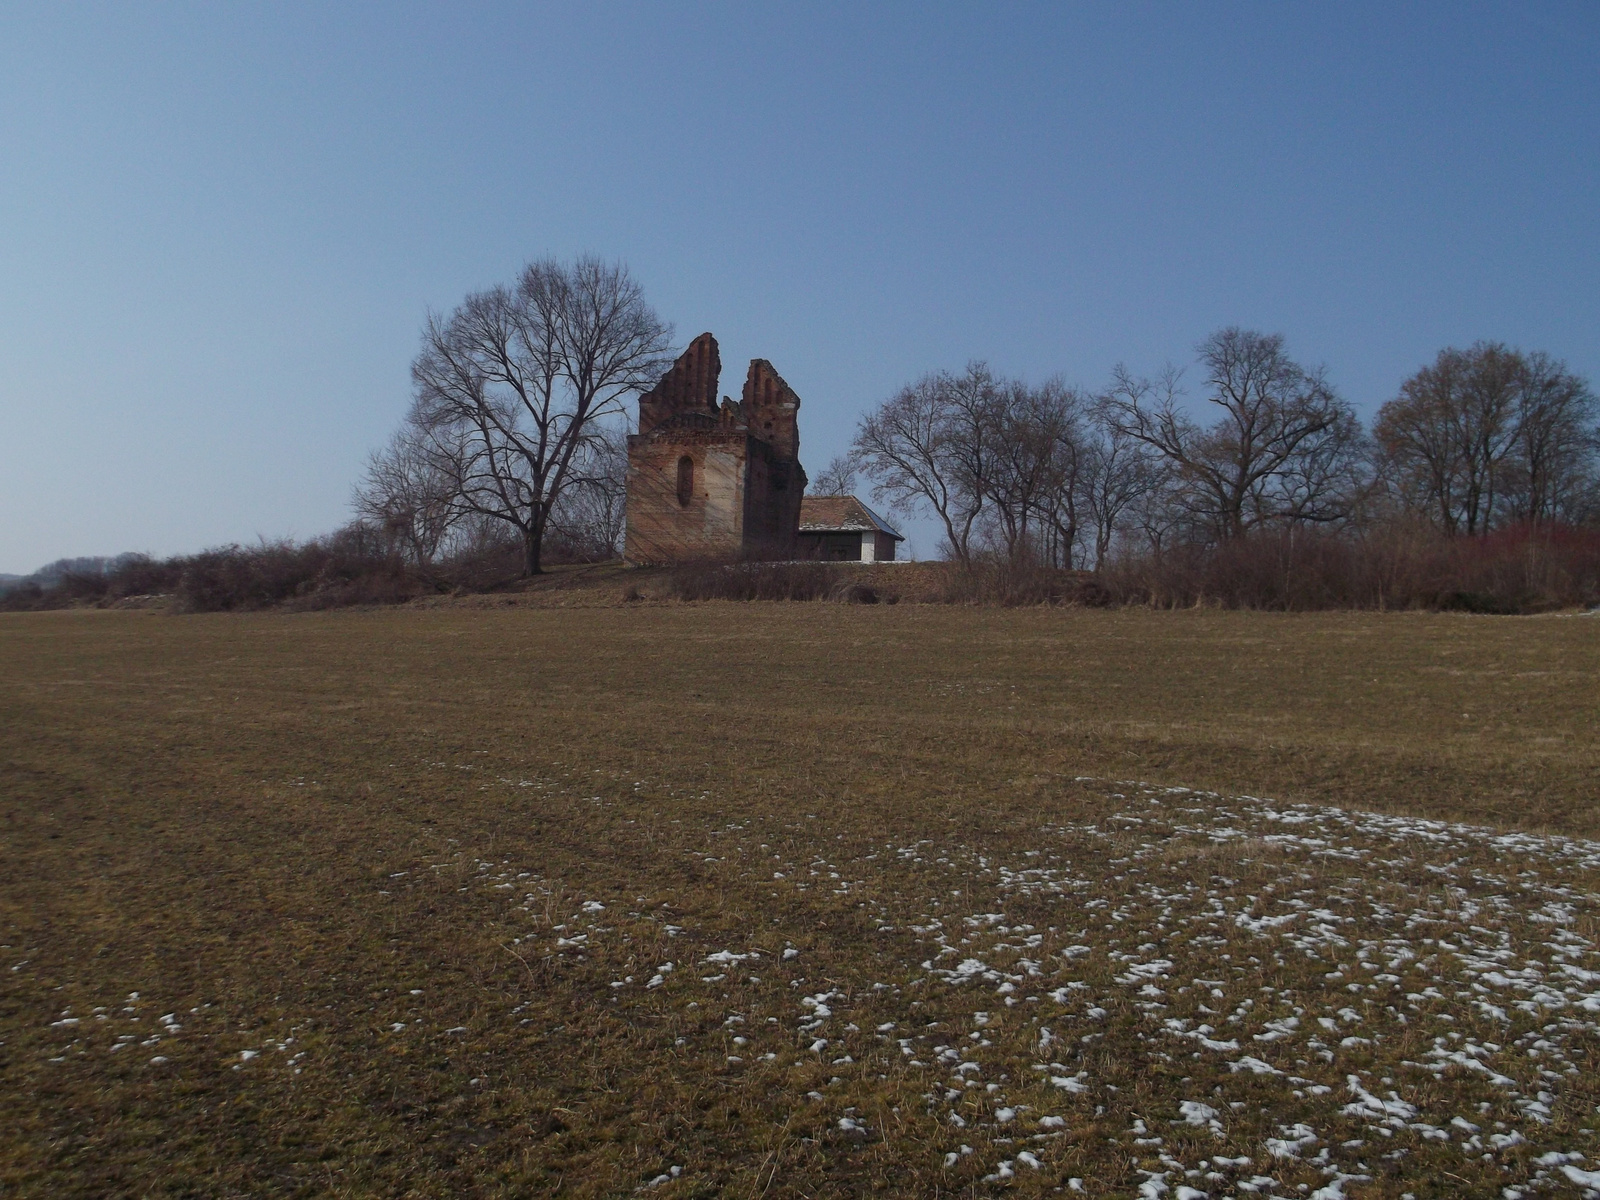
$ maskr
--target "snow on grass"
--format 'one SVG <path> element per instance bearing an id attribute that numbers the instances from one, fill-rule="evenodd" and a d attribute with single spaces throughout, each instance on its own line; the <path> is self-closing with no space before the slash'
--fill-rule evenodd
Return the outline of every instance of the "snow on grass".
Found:
<path id="1" fill-rule="evenodd" d="M 1121 809 L 1092 821 L 1041 823 L 1027 848 L 990 844 L 964 831 L 845 853 L 815 824 L 809 853 L 788 830 L 729 824 L 699 862 L 797 894 L 820 881 L 854 900 L 875 940 L 865 965 L 804 968 L 793 943 L 700 946 L 694 974 L 657 969 L 644 990 L 714 1001 L 729 986 L 765 995 L 766 1021 L 740 1021 L 724 1067 L 793 1078 L 794 1103 L 827 1105 L 834 1093 L 859 1099 L 876 1083 L 917 1089 L 922 1112 L 947 1139 L 938 1164 L 958 1178 L 1011 1186 L 1024 1173 L 1083 1161 L 1087 1136 L 1139 1163 L 1130 1182 L 1142 1196 L 1343 1195 L 1367 1179 L 1430 1175 L 1444 1162 L 1522 1196 L 1577 1186 L 1598 1195 L 1593 1087 L 1585 1070 L 1600 1046 L 1600 963 L 1593 923 L 1600 892 L 1600 843 L 1136 784 L 1115 784 Z M 594 954 L 609 899 L 582 901 L 574 918 L 541 934 L 545 954 Z M 1162 1123 L 1130 1114 L 1129 1086 L 1172 1087 Z M 872 1126 L 854 1108 L 832 1119 L 839 1136 L 865 1137 Z M 746 970 L 766 957 L 774 966 L 769 992 Z M 689 924 L 669 924 L 665 935 L 700 940 Z M 1093 1177 L 1073 1175 L 1072 1190 L 1094 1190 Z M 810 956 L 839 950 L 819 940 Z"/>
<path id="2" fill-rule="evenodd" d="M 821 904 L 806 892 L 826 885 L 826 929 L 718 924 L 715 911 L 646 898 L 657 877 L 612 894 L 582 894 L 521 864 L 462 856 L 386 876 L 386 890 L 435 886 L 446 875 L 491 906 L 504 948 L 525 964 L 551 963 L 616 1011 L 671 1015 L 673 1069 L 711 1072 L 816 1114 L 813 1137 L 822 1144 L 890 1141 L 904 1132 L 951 1188 L 1047 1181 L 1077 1192 L 1163 1196 L 1352 1195 L 1367 1181 L 1436 1178 L 1442 1170 L 1505 1197 L 1600 1192 L 1594 1062 L 1600 1055 L 1600 843 L 1128 783 L 1106 785 L 1112 805 L 1076 821 L 1054 813 L 1021 836 L 986 836 L 955 823 L 913 843 L 842 841 L 824 820 L 750 819 L 686 833 L 710 841 L 690 858 L 727 888 L 743 882 L 787 903 Z M 190 1036 L 177 1009 L 133 1025 L 150 1008 L 131 1002 L 56 1012 L 51 1061 Z M 434 989 L 409 988 L 393 997 L 414 1007 L 373 1019 L 384 1036 L 472 1038 L 467 1025 L 428 1024 Z M 290 1040 L 229 1047 L 236 1069 L 269 1051 L 297 1071 L 314 1063 Z M 663 1189 L 680 1178 L 674 1169 L 641 1185 Z M 505 1020 L 525 1023 L 524 1002 L 506 1006 Z"/>

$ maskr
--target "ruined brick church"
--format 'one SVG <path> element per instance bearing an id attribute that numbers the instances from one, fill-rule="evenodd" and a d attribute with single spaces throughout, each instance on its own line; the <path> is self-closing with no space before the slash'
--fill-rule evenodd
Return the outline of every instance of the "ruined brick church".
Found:
<path id="1" fill-rule="evenodd" d="M 716 339 L 708 332 L 697 337 L 653 389 L 640 397 L 638 432 L 628 438 L 625 557 L 631 563 L 652 564 L 694 561 L 785 560 L 797 557 L 802 497 L 808 479 L 798 459 L 798 397 L 765 359 L 751 361 L 739 402 L 718 397 L 720 358 Z"/>

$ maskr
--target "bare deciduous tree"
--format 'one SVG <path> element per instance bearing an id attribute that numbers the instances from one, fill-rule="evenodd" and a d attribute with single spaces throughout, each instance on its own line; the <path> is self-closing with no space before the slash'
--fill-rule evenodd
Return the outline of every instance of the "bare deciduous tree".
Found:
<path id="1" fill-rule="evenodd" d="M 1010 562 L 1032 560 L 1056 566 L 1071 566 L 1078 533 L 1079 477 L 1082 464 L 1082 396 L 1056 378 L 1035 387 L 1012 380 L 997 387 L 988 411 L 989 439 L 994 448 L 986 476 L 980 483 L 989 502 L 990 520 L 1003 553 Z"/>
<path id="2" fill-rule="evenodd" d="M 542 547 L 552 516 L 566 489 L 582 476 L 573 466 L 594 450 L 601 422 L 620 415 L 623 398 L 652 384 L 665 366 L 670 329 L 652 310 L 624 266 L 585 256 L 568 266 L 548 259 L 528 265 L 515 288 L 498 287 L 468 297 L 451 315 L 430 317 L 412 371 L 416 394 L 409 421 L 432 467 L 448 480 L 457 509 L 512 526 L 522 542 L 526 573 L 540 573 Z"/>
<path id="3" fill-rule="evenodd" d="M 1424 508 L 1445 532 L 1471 535 L 1486 532 L 1504 519 L 1538 522 L 1571 516 L 1591 483 L 1596 445 L 1596 401 L 1586 382 L 1543 353 L 1527 355 L 1497 343 L 1480 342 L 1465 350 L 1448 348 L 1402 384 L 1399 396 L 1381 408 L 1374 430 L 1402 502 Z"/>
<path id="4" fill-rule="evenodd" d="M 853 493 L 858 479 L 858 466 L 852 455 L 846 453 L 834 457 L 811 484 L 809 489 L 812 494 L 820 496 L 834 496 L 849 495 Z"/>
<path id="5" fill-rule="evenodd" d="M 1214 424 L 1202 428 L 1184 413 L 1177 402 L 1176 376 L 1169 374 L 1160 387 L 1119 368 L 1103 409 L 1116 432 L 1144 443 L 1169 462 L 1191 515 L 1210 525 L 1214 538 L 1231 539 L 1262 523 L 1281 520 L 1322 522 L 1336 519 L 1348 510 L 1347 501 L 1333 485 L 1340 473 L 1310 464 L 1318 457 L 1332 463 L 1358 451 L 1350 436 L 1360 430 L 1347 404 L 1336 395 L 1321 370 L 1307 370 L 1285 354 L 1282 338 L 1229 327 L 1208 338 L 1199 348 L 1209 390 L 1205 399 L 1223 413 Z"/>
<path id="6" fill-rule="evenodd" d="M 1480 343 L 1465 351 L 1449 348 L 1441 351 L 1432 365 L 1421 369 L 1402 384 L 1399 397 L 1382 406 L 1374 433 L 1410 492 L 1427 503 L 1441 527 L 1448 532 L 1474 534 L 1488 530 L 1515 435 L 1517 357 L 1501 345 Z"/>
<path id="7" fill-rule="evenodd" d="M 1180 372 L 1172 367 L 1152 381 L 1118 367 L 1111 386 L 1091 403 L 1057 380 L 1038 387 L 996 377 L 983 363 L 922 377 L 861 420 L 852 452 L 876 484 L 874 495 L 900 508 L 921 508 L 942 521 L 951 557 L 968 567 L 983 552 L 1050 566 L 1106 565 L 1120 545 L 1142 542 L 1157 565 L 1175 548 L 1186 571 L 1224 543 L 1234 558 L 1251 550 L 1241 539 L 1259 530 L 1273 534 L 1259 544 L 1292 560 L 1302 547 L 1335 544 L 1306 531 L 1371 530 L 1413 508 L 1427 511 L 1447 531 L 1479 532 L 1513 519 L 1530 523 L 1600 521 L 1600 403 L 1585 381 L 1551 358 L 1481 342 L 1467 351 L 1447 350 L 1403 386 L 1401 396 L 1382 410 L 1373 439 L 1319 368 L 1306 368 L 1286 355 L 1282 337 L 1229 327 L 1198 346 L 1212 419 L 1199 419 L 1183 401 Z"/>
<path id="8" fill-rule="evenodd" d="M 1147 445 L 1121 432 L 1104 421 L 1103 402 L 1095 408 L 1095 420 L 1083 446 L 1079 484 L 1083 508 L 1093 526 L 1092 569 L 1098 571 L 1104 567 L 1125 516 L 1138 501 L 1159 491 L 1165 482 L 1159 460 Z"/>
<path id="9" fill-rule="evenodd" d="M 574 459 L 568 483 L 551 514 L 551 529 L 561 535 L 572 553 L 585 559 L 608 559 L 620 554 L 626 521 L 627 446 L 625 429 L 613 426 L 598 428 L 579 456 Z"/>
<path id="10" fill-rule="evenodd" d="M 1519 381 L 1514 448 L 1517 517 L 1534 523 L 1582 519 L 1593 494 L 1596 480 L 1595 459 L 1600 447 L 1596 398 L 1586 381 L 1541 351 L 1524 356 Z"/>
<path id="11" fill-rule="evenodd" d="M 355 490 L 354 507 L 358 517 L 380 530 L 406 561 L 425 567 L 433 562 L 460 515 L 450 477 L 438 469 L 417 429 L 409 425 L 396 432 L 387 447 L 371 454 L 364 477 Z"/>
<path id="12" fill-rule="evenodd" d="M 1460 387 L 1456 379 L 1462 364 L 1460 355 L 1442 351 L 1434 365 L 1422 369 L 1401 385 L 1401 395 L 1381 408 L 1373 431 L 1385 458 L 1386 475 L 1406 507 L 1426 507 L 1445 532 L 1456 533 L 1461 516 L 1458 492 L 1461 487 L 1462 455 L 1456 439 L 1457 424 L 1449 414 Z"/>
<path id="13" fill-rule="evenodd" d="M 1296 454 L 1289 456 L 1267 486 L 1263 485 L 1258 511 L 1272 514 L 1290 526 L 1327 525 L 1348 522 L 1359 510 L 1373 479 L 1370 441 L 1353 411 L 1342 407 L 1331 424 L 1317 436 L 1307 439 Z"/>
<path id="14" fill-rule="evenodd" d="M 995 447 L 992 414 L 999 386 L 985 364 L 974 361 L 959 375 L 944 371 L 924 376 L 860 420 L 852 451 L 875 482 L 874 496 L 898 509 L 930 511 L 942 524 L 951 553 L 964 565 L 970 565 L 974 533 L 984 506 Z"/>

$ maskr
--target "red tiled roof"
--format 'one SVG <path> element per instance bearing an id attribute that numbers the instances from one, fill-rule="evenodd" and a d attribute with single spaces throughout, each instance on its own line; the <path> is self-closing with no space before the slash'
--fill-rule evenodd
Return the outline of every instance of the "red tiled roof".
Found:
<path id="1" fill-rule="evenodd" d="M 803 496 L 801 505 L 800 528 L 801 532 L 844 532 L 874 530 L 904 541 L 901 534 L 854 496 Z"/>

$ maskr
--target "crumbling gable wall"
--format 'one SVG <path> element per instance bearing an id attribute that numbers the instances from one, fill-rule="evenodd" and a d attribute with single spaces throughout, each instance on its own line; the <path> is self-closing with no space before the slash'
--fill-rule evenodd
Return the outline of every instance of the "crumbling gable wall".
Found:
<path id="1" fill-rule="evenodd" d="M 719 346 L 709 331 L 696 338 L 651 391 L 641 396 L 638 432 L 645 435 L 666 420 L 681 413 L 696 412 L 716 415 L 718 411 L 717 396 L 720 362 Z"/>
<path id="2" fill-rule="evenodd" d="M 800 399 L 766 359 L 755 359 L 750 363 L 741 398 L 741 407 L 753 435 L 771 445 L 779 460 L 794 461 L 798 458 L 798 430 L 797 417 Z"/>
<path id="3" fill-rule="evenodd" d="M 748 557 L 770 560 L 788 560 L 797 557 L 800 508 L 806 477 L 798 461 L 798 397 L 767 360 L 755 359 L 749 365 L 740 406 L 752 437 L 761 447 L 760 453 L 752 456 L 751 485 L 747 492 L 745 537 Z"/>
<path id="4" fill-rule="evenodd" d="M 639 432 L 628 439 L 627 524 L 625 557 L 632 563 L 656 563 L 791 558 L 796 552 L 800 502 L 807 477 L 798 461 L 797 396 L 764 359 L 751 362 L 741 403 L 716 400 L 721 359 L 715 337 L 706 332 L 695 339 L 653 390 L 640 397 Z"/>

